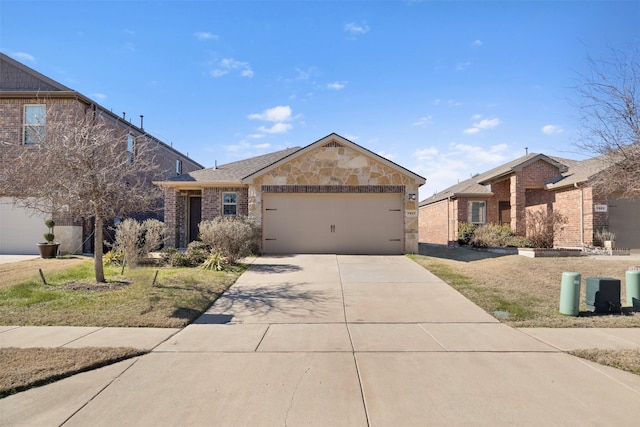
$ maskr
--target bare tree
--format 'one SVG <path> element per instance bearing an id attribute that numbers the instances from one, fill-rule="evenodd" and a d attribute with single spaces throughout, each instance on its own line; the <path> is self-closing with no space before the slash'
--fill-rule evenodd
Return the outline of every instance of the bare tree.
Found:
<path id="1" fill-rule="evenodd" d="M 76 220 L 93 218 L 95 223 L 94 246 L 95 278 L 97 282 L 105 282 L 102 262 L 103 250 L 103 226 L 105 221 L 137 212 L 154 209 L 159 195 L 158 190 L 150 182 L 161 172 L 154 156 L 156 146 L 145 136 L 134 137 L 128 130 L 126 124 L 113 117 L 92 108 L 69 104 L 59 104 L 48 102 L 45 123 L 30 134 L 33 144 L 7 147 L 16 155 L 6 162 L 0 174 L 0 192 L 14 197 L 18 205 L 34 210 L 54 215 L 69 215 Z"/>
<path id="2" fill-rule="evenodd" d="M 604 171 L 595 177 L 593 183 L 596 189 L 606 194 L 619 190 L 625 198 L 640 197 L 640 51 L 636 45 L 627 50 L 610 48 L 608 57 L 601 59 L 589 58 L 589 72 L 579 76 L 576 90 L 579 99 L 575 103 L 578 108 L 582 125 L 580 136 L 579 148 L 589 153 L 600 155 L 599 159 L 604 167 Z"/>

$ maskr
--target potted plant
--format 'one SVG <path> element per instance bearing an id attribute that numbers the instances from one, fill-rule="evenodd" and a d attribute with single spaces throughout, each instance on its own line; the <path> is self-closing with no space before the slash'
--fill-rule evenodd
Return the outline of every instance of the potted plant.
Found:
<path id="1" fill-rule="evenodd" d="M 51 219 L 45 221 L 45 225 L 48 227 L 48 232 L 43 235 L 46 241 L 46 242 L 37 244 L 42 258 L 56 258 L 59 246 L 59 243 L 54 242 L 55 238 L 54 231 L 55 222 Z"/>
<path id="2" fill-rule="evenodd" d="M 595 239 L 606 249 L 615 249 L 615 241 L 616 235 L 612 232 L 606 228 L 602 228 L 596 231 Z"/>

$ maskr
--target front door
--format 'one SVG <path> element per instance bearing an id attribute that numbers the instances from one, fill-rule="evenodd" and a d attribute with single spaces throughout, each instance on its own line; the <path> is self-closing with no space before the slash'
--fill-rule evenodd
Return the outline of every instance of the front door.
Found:
<path id="1" fill-rule="evenodd" d="M 201 200 L 202 200 L 200 196 L 189 196 L 189 228 L 188 243 L 198 239 L 199 232 L 199 225 L 201 221 Z"/>

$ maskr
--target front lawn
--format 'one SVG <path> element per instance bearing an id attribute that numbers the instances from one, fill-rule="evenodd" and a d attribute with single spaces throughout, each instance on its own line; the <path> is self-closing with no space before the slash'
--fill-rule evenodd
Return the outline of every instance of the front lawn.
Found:
<path id="1" fill-rule="evenodd" d="M 119 266 L 105 267 L 107 283 L 97 285 L 93 279 L 93 260 L 86 260 L 66 269 L 50 273 L 43 267 L 47 285 L 42 282 L 37 268 L 33 268 L 30 279 L 18 283 L 0 284 L 0 325 L 36 325 L 120 327 L 165 327 L 170 328 L 183 327 L 190 323 L 211 306 L 216 299 L 246 270 L 247 265 L 232 266 L 221 272 L 192 268 L 140 267 L 133 269 L 126 268 L 122 277 Z M 31 268 L 29 262 L 24 262 L 25 268 Z M 153 282 L 157 271 L 157 279 Z"/>

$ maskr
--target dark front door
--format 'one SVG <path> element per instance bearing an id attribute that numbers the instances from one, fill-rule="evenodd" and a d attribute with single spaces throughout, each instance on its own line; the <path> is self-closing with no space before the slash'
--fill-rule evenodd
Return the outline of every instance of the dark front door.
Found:
<path id="1" fill-rule="evenodd" d="M 190 196 L 189 199 L 189 228 L 188 243 L 189 243 L 197 239 L 199 234 L 199 224 L 201 221 L 201 196 Z"/>
<path id="2" fill-rule="evenodd" d="M 510 227 L 511 221 L 511 209 L 510 202 L 508 201 L 500 201 L 499 204 L 499 221 L 500 225 L 509 225 Z"/>

